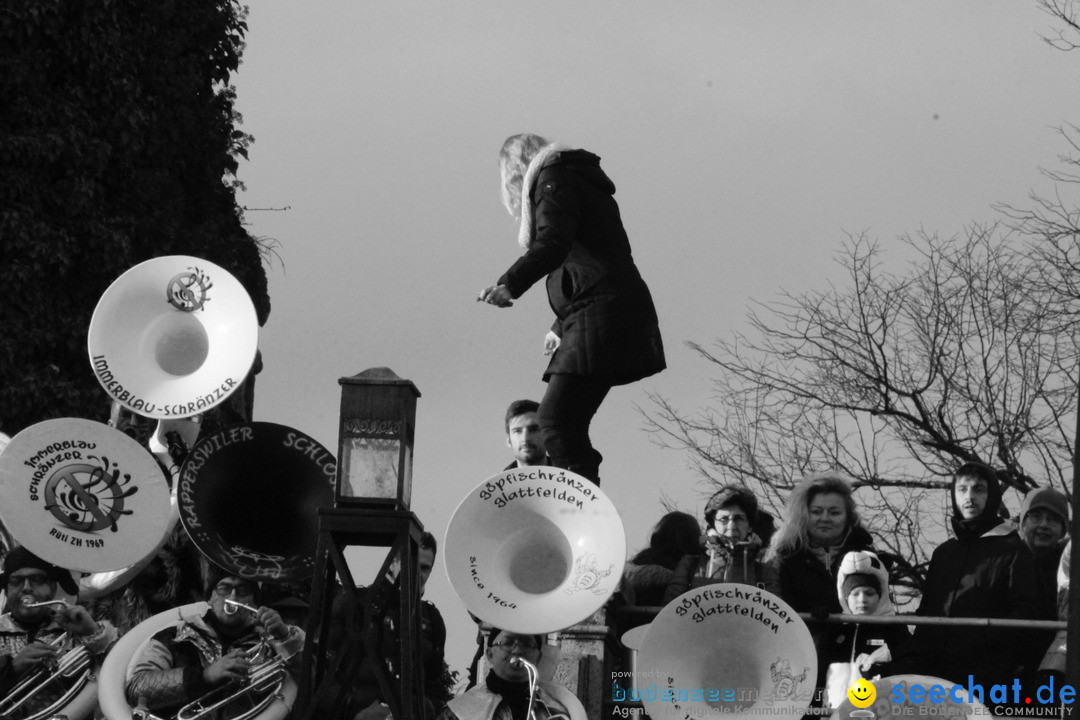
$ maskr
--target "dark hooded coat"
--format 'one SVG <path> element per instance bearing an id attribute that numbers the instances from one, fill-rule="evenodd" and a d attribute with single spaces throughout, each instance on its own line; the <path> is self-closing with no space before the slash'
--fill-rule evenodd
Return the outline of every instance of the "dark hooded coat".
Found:
<path id="1" fill-rule="evenodd" d="M 989 493 L 986 506 L 977 519 L 965 520 L 955 502 L 955 477 L 950 491 L 953 507 L 951 521 L 955 536 L 942 544 L 932 553 L 923 594 L 917 614 L 924 616 L 1033 619 L 1054 619 L 1043 616 L 1040 603 L 1041 582 L 1033 558 L 1012 525 L 1000 516 L 1001 490 L 997 480 L 988 481 Z M 969 675 L 983 684 L 1005 683 L 1018 676 L 1020 667 L 1038 652 L 1031 645 L 1042 639 L 1042 635 L 1025 629 L 933 626 L 916 626 L 912 655 L 903 663 L 912 671 L 966 684 Z"/>
<path id="2" fill-rule="evenodd" d="M 498 281 L 517 299 L 541 278 L 547 276 L 547 295 L 557 319 L 552 329 L 562 339 L 558 350 L 554 353 L 544 376 L 545 382 L 551 374 L 568 374 L 604 378 L 612 385 L 627 384 L 659 372 L 666 366 L 656 313 L 650 293 L 633 260 L 630 246 L 614 196 L 615 186 L 599 166 L 599 157 L 581 149 L 553 153 L 540 169 L 529 195 L 533 218 L 532 239 L 527 250 Z"/>

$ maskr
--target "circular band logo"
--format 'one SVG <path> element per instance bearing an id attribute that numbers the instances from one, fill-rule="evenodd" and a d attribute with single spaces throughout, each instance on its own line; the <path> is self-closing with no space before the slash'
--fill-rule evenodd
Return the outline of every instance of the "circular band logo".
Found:
<path id="1" fill-rule="evenodd" d="M 168 284 L 167 291 L 167 299 L 170 305 L 185 312 L 193 312 L 202 309 L 207 299 L 207 291 L 213 286 L 204 272 L 195 266 L 186 271 L 179 273 L 172 277 Z"/>
<path id="2" fill-rule="evenodd" d="M 90 456 L 91 460 L 98 460 L 100 465 L 77 463 L 62 466 L 52 473 L 46 481 L 44 490 L 45 508 L 58 520 L 71 529 L 86 532 L 95 532 L 108 528 L 113 532 L 117 532 L 117 519 L 123 515 L 130 515 L 133 511 L 125 509 L 125 499 L 137 492 L 138 487 L 128 487 L 132 479 L 130 474 L 125 474 L 121 480 L 119 469 L 107 459 Z"/>

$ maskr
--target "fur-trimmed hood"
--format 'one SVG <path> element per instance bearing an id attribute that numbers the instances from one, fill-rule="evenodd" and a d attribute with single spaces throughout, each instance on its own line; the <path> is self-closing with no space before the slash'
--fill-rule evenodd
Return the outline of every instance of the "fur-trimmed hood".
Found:
<path id="1" fill-rule="evenodd" d="M 872 575 L 877 578 L 881 589 L 879 603 L 873 615 L 895 615 L 895 610 L 890 597 L 890 589 L 888 571 L 875 553 L 863 550 L 849 552 L 842 559 L 837 576 L 837 591 L 841 607 L 845 614 L 852 614 L 847 598 L 843 592 L 844 581 L 851 574 L 865 574 Z"/>

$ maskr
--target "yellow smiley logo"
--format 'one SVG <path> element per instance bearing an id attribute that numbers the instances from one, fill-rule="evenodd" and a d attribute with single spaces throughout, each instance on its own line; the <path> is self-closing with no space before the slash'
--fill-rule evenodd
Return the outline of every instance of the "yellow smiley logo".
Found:
<path id="1" fill-rule="evenodd" d="M 851 703 L 857 708 L 865 708 L 871 705 L 874 701 L 876 697 L 876 690 L 873 685 L 862 677 L 850 686 L 847 695 Z"/>

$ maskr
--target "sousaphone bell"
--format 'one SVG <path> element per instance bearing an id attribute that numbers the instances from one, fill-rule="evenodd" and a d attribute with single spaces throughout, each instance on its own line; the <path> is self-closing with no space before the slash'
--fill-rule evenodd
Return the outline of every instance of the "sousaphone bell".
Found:
<path id="1" fill-rule="evenodd" d="M 495 627 L 521 634 L 545 634 L 579 623 L 601 607 L 615 590 L 621 578 L 626 552 L 625 533 L 621 519 L 610 499 L 586 478 L 560 468 L 536 466 L 513 469 L 493 476 L 473 489 L 460 503 L 449 523 L 446 539 L 445 564 L 451 584 L 471 613 Z"/>
<path id="2" fill-rule="evenodd" d="M 613 700 L 643 702 L 647 714 L 653 719 L 721 716 L 735 720 L 766 717 L 802 717 L 814 697 L 818 659 L 809 629 L 797 613 L 779 597 L 756 586 L 722 582 L 692 589 L 666 605 L 649 626 L 638 655 L 636 685 L 627 682 L 613 688 Z"/>
<path id="3" fill-rule="evenodd" d="M 178 496 L 181 523 L 198 549 L 215 564 L 233 574 L 258 581 L 303 582 L 312 577 L 318 533 L 318 507 L 332 507 L 336 467 L 335 457 L 314 439 L 291 427 L 265 422 L 236 424 L 201 439 L 188 453 L 179 471 Z"/>
<path id="4" fill-rule="evenodd" d="M 0 515 L 16 540 L 37 556 L 63 569 L 94 573 L 110 571 L 129 565 L 150 553 L 160 544 L 171 514 L 169 490 L 160 467 L 144 447 L 124 433 L 97 422 L 78 418 L 61 418 L 36 424 L 15 435 L 0 455 Z M 0 716 L 41 720 L 59 713 L 74 720 L 91 716 L 98 688 L 93 672 L 93 660 L 81 644 L 63 635 L 54 642 L 59 655 L 56 668 L 39 668 L 27 674 L 0 702 Z"/>
<path id="5" fill-rule="evenodd" d="M 156 419 L 186 417 L 202 413 L 224 401 L 244 381 L 254 361 L 257 349 L 258 324 L 254 304 L 238 280 L 219 265 L 191 256 L 166 256 L 145 261 L 123 273 L 102 295 L 92 317 L 88 337 L 88 349 L 93 372 L 109 396 L 138 414 Z"/>

